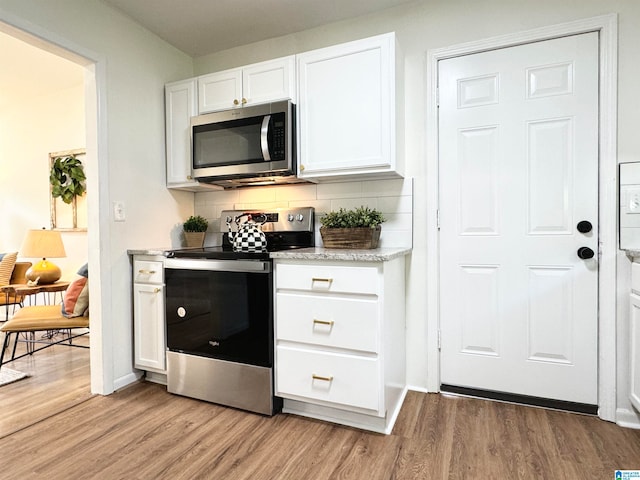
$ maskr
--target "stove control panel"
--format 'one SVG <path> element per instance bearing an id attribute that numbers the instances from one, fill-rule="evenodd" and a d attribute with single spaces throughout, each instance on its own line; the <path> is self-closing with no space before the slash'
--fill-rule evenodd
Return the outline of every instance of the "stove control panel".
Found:
<path id="1" fill-rule="evenodd" d="M 314 228 L 314 207 L 301 207 L 299 208 L 288 208 L 274 209 L 269 211 L 247 210 L 229 210 L 221 212 L 221 219 L 231 225 L 235 230 L 235 217 L 245 214 L 250 214 L 257 223 L 262 223 L 262 230 L 266 232 L 285 232 L 290 231 L 313 232 Z M 242 218 L 242 223 L 246 220 Z"/>

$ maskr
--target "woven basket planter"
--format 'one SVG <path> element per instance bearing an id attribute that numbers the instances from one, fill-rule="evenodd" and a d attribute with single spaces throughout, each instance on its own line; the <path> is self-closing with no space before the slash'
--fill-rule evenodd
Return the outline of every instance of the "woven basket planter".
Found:
<path id="1" fill-rule="evenodd" d="M 197 247 L 202 248 L 204 243 L 206 232 L 183 232 L 185 240 L 185 247 L 189 248 L 192 247 Z"/>
<path id="2" fill-rule="evenodd" d="M 323 242 L 324 248 L 351 249 L 374 249 L 378 247 L 381 230 L 381 225 L 374 228 L 365 227 L 359 228 L 333 228 L 321 227 L 320 231 Z"/>

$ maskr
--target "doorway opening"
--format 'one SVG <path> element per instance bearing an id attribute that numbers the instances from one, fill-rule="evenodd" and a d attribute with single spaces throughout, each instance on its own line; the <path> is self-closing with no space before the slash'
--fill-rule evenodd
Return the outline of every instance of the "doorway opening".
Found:
<path id="1" fill-rule="evenodd" d="M 32 102 L 37 105 L 38 100 L 50 100 L 51 120 L 47 133 L 52 142 L 63 137 L 55 120 L 55 100 L 50 87 L 48 91 L 47 82 L 52 83 L 68 96 L 67 108 L 73 103 L 74 112 L 58 112 L 62 118 L 64 113 L 81 119 L 83 132 L 80 137 L 71 135 L 69 146 L 45 146 L 44 150 L 50 152 L 79 148 L 86 148 L 86 154 L 84 158 L 87 192 L 87 208 L 90 213 L 86 231 L 63 232 L 64 242 L 68 243 L 67 258 L 58 263 L 63 269 L 63 275 L 74 276 L 77 266 L 88 262 L 92 280 L 91 291 L 90 381 L 85 393 L 111 393 L 104 388 L 103 332 L 101 318 L 99 238 L 100 222 L 99 204 L 100 188 L 98 171 L 105 168 L 99 163 L 98 146 L 100 137 L 98 111 L 99 98 L 98 79 L 103 79 L 102 60 L 79 47 L 59 38 L 49 41 L 51 34 L 32 25 L 17 26 L 5 23 L 0 19 L 0 42 L 3 38 L 14 47 L 29 51 L 40 61 L 38 67 L 49 67 L 51 71 L 40 72 L 37 77 L 28 81 L 34 90 Z M 13 209 L 13 213 L 5 217 L 8 222 L 15 219 L 18 231 L 24 228 L 19 222 L 34 222 L 38 227 L 50 225 L 49 184 L 49 161 L 38 154 L 34 160 L 36 166 L 26 165 L 27 158 L 15 154 L 10 161 L 21 166 L 20 177 L 26 179 L 25 187 L 31 183 L 35 189 L 22 188 L 27 195 L 39 196 L 41 205 L 35 199 L 36 208 L 32 211 L 28 210 L 29 201 L 10 201 L 7 208 Z M 12 118 L 16 122 L 32 122 L 23 129 L 31 132 L 31 139 L 22 139 L 23 143 L 37 143 L 43 128 L 35 128 L 34 116 L 24 115 Z M 62 72 L 72 72 L 80 78 L 81 85 L 65 85 Z M 22 74 L 36 71 L 36 66 L 22 63 Z M 6 239 L 18 248 L 22 241 Z M 13 69 L 7 68 L 9 74 L 18 74 Z M 64 102 L 57 108 L 65 109 Z M 12 182 L 21 184 L 14 178 Z"/>

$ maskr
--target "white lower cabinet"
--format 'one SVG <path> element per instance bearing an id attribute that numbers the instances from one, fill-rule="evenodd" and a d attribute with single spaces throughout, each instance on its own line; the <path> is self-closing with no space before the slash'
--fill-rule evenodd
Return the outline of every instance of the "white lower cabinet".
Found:
<path id="1" fill-rule="evenodd" d="M 631 378 L 630 391 L 630 401 L 637 410 L 640 411 L 640 296 L 632 293 L 631 298 L 631 306 L 632 310 L 631 317 L 631 359 L 630 374 Z"/>
<path id="2" fill-rule="evenodd" d="M 134 366 L 148 372 L 166 374 L 166 355 L 164 289 L 163 272 L 163 259 L 160 257 L 135 255 L 133 261 L 133 300 L 134 312 L 133 316 L 134 332 Z M 146 375 L 150 380 L 154 380 L 153 375 Z"/>
<path id="3" fill-rule="evenodd" d="M 390 433 L 406 393 L 405 360 L 404 257 L 382 262 L 316 261 L 276 259 L 275 264 L 276 308 L 276 368 L 275 372 L 276 394 L 284 399 L 284 412 L 302 415 L 384 433 Z"/>
<path id="4" fill-rule="evenodd" d="M 629 397 L 632 405 L 640 412 L 640 263 L 634 262 L 632 265 L 632 276 L 631 283 L 632 291 L 630 296 L 631 304 L 630 327 L 630 392 Z"/>

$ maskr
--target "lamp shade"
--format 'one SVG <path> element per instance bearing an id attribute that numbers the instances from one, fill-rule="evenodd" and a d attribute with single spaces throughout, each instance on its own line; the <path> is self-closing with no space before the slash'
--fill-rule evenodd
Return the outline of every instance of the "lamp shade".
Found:
<path id="1" fill-rule="evenodd" d="M 47 262 L 46 258 L 57 258 L 66 257 L 66 254 L 60 232 L 52 230 L 34 230 L 28 230 L 21 248 L 21 253 L 23 257 L 32 258 L 42 258 L 42 260 L 31 267 L 26 274 L 26 278 L 31 281 L 36 283 L 45 284 L 53 283 L 61 277 L 61 269 L 51 262 Z"/>
<path id="2" fill-rule="evenodd" d="M 21 251 L 22 257 L 35 258 L 59 258 L 66 257 L 66 254 L 60 232 L 52 230 L 36 229 L 28 230 L 22 245 Z"/>

